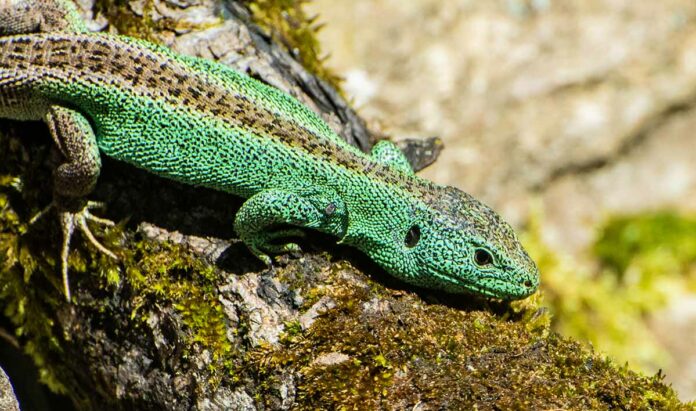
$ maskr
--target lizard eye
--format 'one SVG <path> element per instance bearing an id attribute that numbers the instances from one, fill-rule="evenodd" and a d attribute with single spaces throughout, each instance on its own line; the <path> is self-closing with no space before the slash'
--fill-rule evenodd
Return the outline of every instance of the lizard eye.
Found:
<path id="1" fill-rule="evenodd" d="M 417 245 L 418 242 L 420 238 L 420 229 L 417 225 L 413 225 L 409 230 L 406 235 L 405 239 L 405 243 L 406 247 L 411 248 Z"/>
<path id="2" fill-rule="evenodd" d="M 493 259 L 491 255 L 488 251 L 479 248 L 475 250 L 474 259 L 475 263 L 479 266 L 486 266 L 492 263 Z"/>

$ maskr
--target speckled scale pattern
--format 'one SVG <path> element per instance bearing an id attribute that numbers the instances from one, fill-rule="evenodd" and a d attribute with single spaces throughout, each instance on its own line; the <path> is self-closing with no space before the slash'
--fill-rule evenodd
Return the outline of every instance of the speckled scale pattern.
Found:
<path id="1" fill-rule="evenodd" d="M 214 188 L 248 198 L 235 219 L 235 230 L 257 256 L 270 263 L 267 251 L 295 251 L 296 244 L 278 244 L 277 225 L 293 225 L 320 230 L 362 250 L 391 274 L 413 284 L 455 293 L 468 292 L 508 299 L 522 298 L 533 292 L 538 284 L 538 271 L 509 226 L 489 208 L 456 188 L 438 186 L 413 174 L 403 154 L 391 142 L 379 142 L 369 155 L 344 142 L 319 116 L 287 94 L 213 61 L 179 55 L 166 48 L 123 36 L 58 29 L 49 32 L 25 33 L 0 37 L 0 117 L 21 120 L 45 120 L 48 112 L 60 106 L 72 111 L 76 122 L 83 116 L 93 126 L 93 133 L 77 133 L 66 123 L 63 140 L 92 139 L 102 153 L 179 182 Z M 98 162 L 73 158 L 85 175 L 98 173 Z M 475 261 L 476 250 L 486 250 L 492 262 L 483 266 Z M 420 234 L 414 245 L 404 240 L 414 226 Z M 89 156 L 82 151 L 73 157 Z"/>

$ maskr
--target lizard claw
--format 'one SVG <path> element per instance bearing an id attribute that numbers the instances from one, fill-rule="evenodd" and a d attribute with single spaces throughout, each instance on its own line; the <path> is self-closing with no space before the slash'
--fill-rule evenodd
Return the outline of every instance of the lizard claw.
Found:
<path id="1" fill-rule="evenodd" d="M 247 244 L 248 249 L 270 269 L 273 267 L 272 261 L 271 257 L 262 250 L 260 244 Z"/>
<path id="2" fill-rule="evenodd" d="M 63 211 L 59 213 L 60 222 L 63 232 L 63 242 L 61 252 L 61 269 L 64 289 L 65 291 L 66 300 L 70 301 L 71 297 L 69 285 L 68 270 L 68 257 L 70 240 L 76 226 L 88 240 L 95 247 L 102 253 L 118 261 L 117 256 L 98 241 L 92 233 L 87 224 L 88 220 L 108 227 L 112 227 L 116 224 L 112 221 L 94 216 L 90 213 L 90 209 L 103 207 L 103 204 L 96 202 L 88 202 L 79 212 L 73 212 Z"/>
<path id="3" fill-rule="evenodd" d="M 72 235 L 76 225 L 80 231 L 89 241 L 93 245 L 102 253 L 116 260 L 119 259 L 115 254 L 100 243 L 92 233 L 87 224 L 88 220 L 104 226 L 112 227 L 116 224 L 113 221 L 97 217 L 91 214 L 89 210 L 93 208 L 103 207 L 102 203 L 88 202 L 83 209 L 77 212 L 68 212 L 66 211 L 60 212 L 60 220 L 64 235 Z M 64 243 L 69 243 L 69 238 L 67 241 L 64 237 Z"/>
<path id="4" fill-rule="evenodd" d="M 267 253 L 281 254 L 285 253 L 302 252 L 301 247 L 297 244 L 292 242 L 281 244 L 273 244 L 272 241 L 289 237 L 305 237 L 305 232 L 298 228 L 289 228 L 261 234 L 248 246 L 248 247 L 252 253 L 270 268 L 272 268 L 272 259 Z"/>
<path id="5" fill-rule="evenodd" d="M 68 258 L 71 239 L 76 227 L 94 247 L 102 253 L 118 261 L 117 256 L 98 241 L 87 225 L 87 221 L 91 221 L 104 226 L 112 227 L 116 224 L 113 221 L 97 217 L 91 214 L 90 209 L 99 208 L 103 207 L 103 203 L 88 201 L 78 212 L 68 211 L 59 211 L 59 218 L 63 234 L 63 240 L 61 248 L 61 271 L 66 300 L 69 302 L 71 298 L 69 283 L 68 268 Z M 54 202 L 38 213 L 30 220 L 29 224 L 33 224 L 50 210 L 55 207 L 59 209 Z"/>
<path id="6" fill-rule="evenodd" d="M 280 244 L 276 244 L 270 243 L 273 241 L 290 237 L 304 238 L 306 234 L 304 231 L 298 228 L 288 228 L 285 229 L 274 231 L 267 234 L 265 241 L 264 248 L 268 251 L 274 253 L 285 253 L 302 252 L 301 248 L 298 244 L 291 242 Z"/>

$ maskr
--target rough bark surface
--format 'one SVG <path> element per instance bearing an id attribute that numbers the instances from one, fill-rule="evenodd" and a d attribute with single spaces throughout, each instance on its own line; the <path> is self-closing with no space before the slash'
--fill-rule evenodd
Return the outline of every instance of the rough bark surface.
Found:
<path id="1" fill-rule="evenodd" d="M 6 411 L 19 411 L 19 407 L 11 384 L 7 376 L 2 368 L 0 368 L 0 409 Z"/>

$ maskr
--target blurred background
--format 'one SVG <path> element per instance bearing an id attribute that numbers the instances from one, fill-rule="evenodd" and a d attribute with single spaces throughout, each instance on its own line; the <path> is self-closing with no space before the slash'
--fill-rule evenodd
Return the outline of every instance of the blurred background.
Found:
<path id="1" fill-rule="evenodd" d="M 542 305 L 549 307 L 555 331 L 580 340 L 637 371 L 654 375 L 660 369 L 684 400 L 696 400 L 696 2 L 692 0 L 495 0 L 313 0 L 305 8 L 324 25 L 319 34 L 322 49 L 330 55 L 326 64 L 343 78 L 343 89 L 372 127 L 397 138 L 440 136 L 446 145 L 440 160 L 421 174 L 439 183 L 457 186 L 490 204 L 519 230 L 542 271 Z"/>

